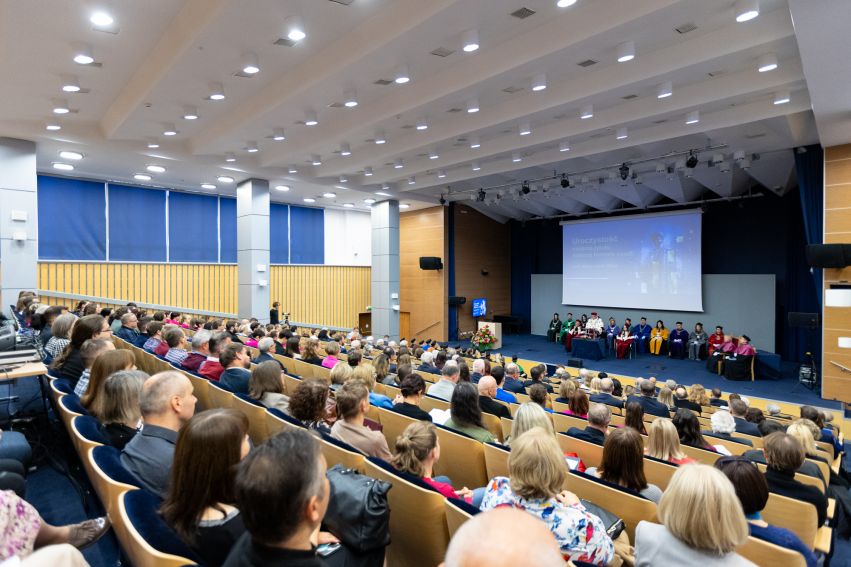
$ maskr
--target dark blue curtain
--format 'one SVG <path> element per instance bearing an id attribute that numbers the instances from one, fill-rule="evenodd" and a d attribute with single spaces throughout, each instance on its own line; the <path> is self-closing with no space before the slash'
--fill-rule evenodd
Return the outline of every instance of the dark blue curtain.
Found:
<path id="1" fill-rule="evenodd" d="M 456 295 L 456 291 L 455 240 L 455 216 L 457 208 L 455 203 L 450 203 L 447 217 L 448 251 L 448 293 L 450 297 Z M 448 335 L 448 340 L 453 341 L 458 340 L 458 310 L 461 308 L 457 306 L 449 306 Z"/>
<path id="2" fill-rule="evenodd" d="M 237 263 L 237 253 L 236 206 L 236 200 L 229 198 L 220 198 L 220 231 L 221 253 L 220 261 L 223 263 Z"/>
<path id="3" fill-rule="evenodd" d="M 270 205 L 270 262 L 273 264 L 289 264 L 289 206 L 274 203 Z"/>
<path id="4" fill-rule="evenodd" d="M 823 243 L 824 173 L 824 152 L 820 145 L 811 145 L 798 150 L 795 154 L 796 171 L 806 239 L 806 244 L 819 244 Z M 812 269 L 811 273 L 815 283 L 818 305 L 822 304 L 822 269 Z"/>
<path id="5" fill-rule="evenodd" d="M 324 264 L 324 209 L 319 209 L 290 206 L 290 264 Z"/>
<path id="6" fill-rule="evenodd" d="M 120 261 L 167 262 L 166 243 L 166 191 L 161 191 L 129 186 L 109 184 L 109 261 Z"/>
<path id="7" fill-rule="evenodd" d="M 106 212 L 104 183 L 93 182 L 40 175 L 38 179 L 37 196 L 38 220 L 39 258 L 45 260 L 106 261 Z"/>
<path id="8" fill-rule="evenodd" d="M 176 192 L 169 192 L 169 261 L 174 262 L 195 262 L 216 263 L 218 259 L 218 206 L 217 197 Z"/>

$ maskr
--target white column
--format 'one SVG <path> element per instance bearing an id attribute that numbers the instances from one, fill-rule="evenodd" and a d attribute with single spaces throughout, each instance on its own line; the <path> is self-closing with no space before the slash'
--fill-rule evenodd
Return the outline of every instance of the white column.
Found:
<path id="1" fill-rule="evenodd" d="M 372 334 L 377 337 L 388 335 L 394 340 L 399 340 L 399 291 L 400 269 L 399 240 L 399 203 L 395 199 L 373 204 L 371 210 L 372 232 L 371 244 L 372 252 L 371 283 L 372 324 Z"/>
<path id="2" fill-rule="evenodd" d="M 38 244 L 36 146 L 34 142 L 9 138 L 0 138 L 0 310 L 8 311 L 10 305 L 15 305 L 20 290 L 37 290 Z"/>
<path id="3" fill-rule="evenodd" d="M 248 179 L 237 186 L 237 251 L 238 273 L 238 318 L 256 317 L 262 323 L 269 323 L 270 298 L 269 285 L 270 267 L 270 198 L 268 180 Z"/>

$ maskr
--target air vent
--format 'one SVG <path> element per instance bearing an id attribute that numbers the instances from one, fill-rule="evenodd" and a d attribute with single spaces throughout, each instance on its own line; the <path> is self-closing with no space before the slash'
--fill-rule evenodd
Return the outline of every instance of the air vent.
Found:
<path id="1" fill-rule="evenodd" d="M 404 125 L 400 128 L 405 129 L 413 129 L 414 127 L 413 125 L 407 124 L 409 125 Z"/>
<path id="2" fill-rule="evenodd" d="M 639 97 L 635 94 L 630 94 L 622 97 L 620 97 L 624 100 L 631 100 Z"/>
<path id="3" fill-rule="evenodd" d="M 693 31 L 697 29 L 697 26 L 693 22 L 689 22 L 674 28 L 674 30 L 680 34 L 685 34 Z"/>
<path id="4" fill-rule="evenodd" d="M 667 122 L 669 120 L 665 119 L 661 119 L 653 122 L 655 124 L 662 124 Z"/>
<path id="5" fill-rule="evenodd" d="M 353 0 L 330 0 L 333 2 L 343 5 L 347 6 L 352 4 Z"/>
<path id="6" fill-rule="evenodd" d="M 296 42 L 293 41 L 288 38 L 278 38 L 274 43 L 274 45 L 281 46 L 292 47 L 296 45 Z"/>
<path id="7" fill-rule="evenodd" d="M 463 111 L 461 110 L 463 109 L 455 107 L 457 108 L 452 108 L 446 111 L 449 113 L 458 113 Z"/>
<path id="8" fill-rule="evenodd" d="M 706 73 L 708 77 L 713 78 L 720 76 L 726 73 L 726 71 L 722 70 L 719 70 L 715 71 Z"/>
<path id="9" fill-rule="evenodd" d="M 568 117 L 567 116 L 566 114 L 558 114 L 553 117 L 554 120 L 562 120 Z"/>
<path id="10" fill-rule="evenodd" d="M 589 67 L 598 63 L 598 61 L 592 59 L 588 59 L 577 63 L 578 66 L 583 67 Z"/>
<path id="11" fill-rule="evenodd" d="M 522 87 L 510 86 L 508 87 L 503 89 L 503 92 L 510 94 L 513 94 L 522 91 L 523 89 Z"/>
<path id="12" fill-rule="evenodd" d="M 525 19 L 535 14 L 536 12 L 526 7 L 523 7 L 510 14 L 510 15 L 519 19 Z"/>
<path id="13" fill-rule="evenodd" d="M 764 133 L 759 133 L 757 134 L 749 134 L 745 136 L 747 139 L 751 140 L 761 138 L 766 136 L 768 134 Z"/>
<path id="14" fill-rule="evenodd" d="M 433 55 L 441 57 L 447 57 L 455 52 L 452 50 L 444 47 L 440 47 L 430 52 Z"/>
<path id="15" fill-rule="evenodd" d="M 384 86 L 386 86 L 394 83 L 394 80 L 380 79 L 374 82 L 374 84 Z"/>

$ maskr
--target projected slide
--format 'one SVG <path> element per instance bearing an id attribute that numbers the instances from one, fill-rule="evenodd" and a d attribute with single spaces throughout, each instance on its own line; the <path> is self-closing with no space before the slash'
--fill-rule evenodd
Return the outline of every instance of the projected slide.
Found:
<path id="1" fill-rule="evenodd" d="M 563 304 L 680 311 L 702 311 L 701 264 L 701 211 L 687 211 L 676 213 L 652 214 L 587 221 L 563 222 Z"/>

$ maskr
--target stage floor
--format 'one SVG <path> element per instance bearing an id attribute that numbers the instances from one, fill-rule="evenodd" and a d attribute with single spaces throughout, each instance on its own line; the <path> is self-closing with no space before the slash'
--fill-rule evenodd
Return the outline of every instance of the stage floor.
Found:
<path id="1" fill-rule="evenodd" d="M 778 380 L 761 380 L 742 382 L 728 380 L 721 376 L 708 372 L 703 361 L 699 362 L 646 355 L 641 355 L 636 358 L 620 360 L 613 358 L 606 358 L 599 361 L 583 360 L 584 366 L 590 369 L 638 377 L 647 377 L 654 376 L 661 381 L 672 379 L 687 385 L 699 383 L 708 389 L 718 387 L 725 391 L 799 404 L 809 404 L 832 409 L 841 409 L 841 403 L 830 400 L 823 400 L 818 392 L 814 392 L 799 384 L 796 375 L 797 365 L 785 363 L 788 371 L 784 373 L 785 378 Z M 565 352 L 563 345 L 549 342 L 545 336 L 529 335 L 503 335 L 503 348 L 497 351 L 508 357 L 516 354 L 520 358 L 548 363 L 565 365 L 572 356 Z"/>

